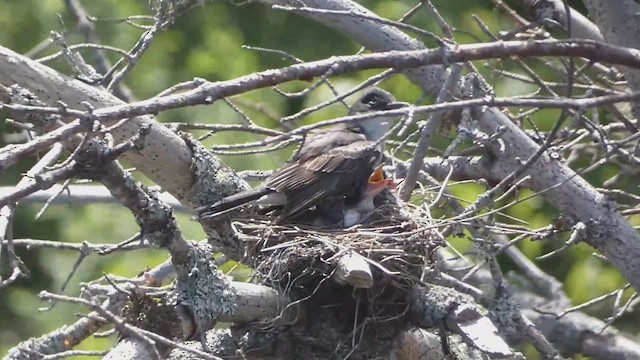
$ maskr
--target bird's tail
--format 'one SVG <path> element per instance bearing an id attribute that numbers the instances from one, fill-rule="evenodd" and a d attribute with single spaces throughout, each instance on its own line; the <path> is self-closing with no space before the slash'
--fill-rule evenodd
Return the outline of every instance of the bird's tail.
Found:
<path id="1" fill-rule="evenodd" d="M 195 209 L 200 219 L 218 217 L 247 204 L 252 203 L 271 192 L 271 190 L 263 188 L 258 188 L 245 191 L 229 196 L 211 205 L 203 206 Z"/>

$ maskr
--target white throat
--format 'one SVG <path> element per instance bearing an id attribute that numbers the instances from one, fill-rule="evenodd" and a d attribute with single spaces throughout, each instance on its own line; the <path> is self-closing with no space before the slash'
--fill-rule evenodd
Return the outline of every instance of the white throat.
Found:
<path id="1" fill-rule="evenodd" d="M 373 141 L 378 140 L 383 137 L 386 132 L 391 128 L 392 122 L 392 118 L 388 117 L 380 117 L 378 118 L 373 118 L 366 120 L 361 121 L 360 124 L 363 133 L 368 140 Z"/>

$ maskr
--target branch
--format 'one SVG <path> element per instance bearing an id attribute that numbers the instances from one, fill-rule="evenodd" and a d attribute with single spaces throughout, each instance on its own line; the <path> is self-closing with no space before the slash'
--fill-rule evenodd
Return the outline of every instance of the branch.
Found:
<path id="1" fill-rule="evenodd" d="M 583 57 L 593 61 L 604 61 L 628 66 L 640 69 L 640 51 L 587 40 L 560 41 L 556 40 L 543 40 L 539 41 L 500 41 L 483 44 L 458 45 L 456 48 L 385 52 L 366 55 L 344 56 L 289 66 L 284 68 L 264 71 L 230 80 L 211 83 L 206 82 L 192 90 L 159 98 L 153 98 L 128 104 L 117 104 L 104 108 L 104 104 L 90 114 L 89 118 L 106 124 L 121 119 L 151 114 L 166 110 L 195 105 L 209 105 L 217 100 L 259 88 L 280 84 L 285 82 L 323 75 L 330 71 L 334 75 L 338 75 L 363 70 L 389 67 L 406 70 L 407 75 L 415 72 L 415 68 L 435 64 L 446 64 L 477 60 L 481 60 L 514 56 L 528 57 L 549 56 L 572 56 Z M 25 59 L 5 48 L 0 54 L 0 70 L 5 68 L 3 61 L 15 61 Z M 77 116 L 88 115 L 83 111 L 66 109 L 65 114 Z M 119 135 L 126 129 L 118 128 L 114 135 L 119 140 L 123 139 Z M 62 111 L 53 108 L 45 112 L 57 114 Z M 0 74 L 0 83 L 8 83 L 14 79 L 3 79 Z M 30 87 L 30 81 L 25 84 L 20 86 Z M 7 71 L 16 71 L 19 69 L 7 69 Z M 158 148 L 152 148 L 156 153 Z"/>
<path id="2" fill-rule="evenodd" d="M 514 286 L 513 297 L 519 305 L 520 311 L 524 317 L 530 320 L 547 338 L 552 339 L 555 346 L 568 355 L 584 354 L 602 360 L 609 360 L 625 358 L 640 359 L 640 345 L 628 339 L 601 320 L 579 311 L 570 312 L 560 317 L 549 315 L 553 313 L 561 314 L 565 307 L 570 305 L 569 299 L 564 298 L 564 293 L 556 291 L 550 298 L 540 296 L 530 289 Z M 482 269 L 467 278 L 466 283 L 452 279 L 446 275 L 441 278 L 446 281 L 443 285 L 459 288 L 460 291 L 470 295 L 478 302 L 486 306 L 484 302 L 483 293 L 476 287 L 483 287 L 492 281 L 488 270 Z M 461 265 L 462 261 L 449 261 L 445 264 L 448 273 L 456 273 L 451 270 Z M 511 341 L 520 341 L 524 340 L 520 334 Z M 442 257 L 449 258 L 449 254 L 440 253 Z M 456 274 L 455 278 L 461 278 L 463 274 Z M 507 307 L 504 311 L 510 311 Z M 513 329 L 509 332 L 513 334 Z"/>
<path id="3" fill-rule="evenodd" d="M 506 357 L 513 354 L 510 348 L 498 334 L 498 330 L 492 322 L 484 315 L 480 311 L 470 296 L 449 288 L 431 285 L 427 288 L 419 288 L 414 290 L 412 296 L 411 311 L 414 320 L 419 326 L 428 328 L 442 326 L 461 336 L 464 342 L 488 354 L 499 358 Z"/>
<path id="4" fill-rule="evenodd" d="M 36 192 L 20 199 L 20 204 L 38 204 L 47 202 L 51 199 L 50 204 L 76 206 L 94 204 L 120 204 L 105 187 L 97 185 L 68 185 L 66 188 L 61 185 L 54 185 L 53 187 Z M 174 197 L 167 193 L 163 192 L 158 194 L 158 198 L 169 205 L 175 210 L 183 212 L 189 211 L 186 207 L 177 201 Z M 0 186 L 0 198 L 4 197 L 16 190 L 14 186 Z"/>
<path id="5" fill-rule="evenodd" d="M 0 272 L 0 289 L 1 289 L 12 283 L 21 277 L 28 277 L 29 273 L 28 269 L 14 251 L 14 246 L 13 221 L 15 213 L 16 203 L 11 203 L 7 205 L 0 207 L 0 260 L 2 260 L 2 247 L 7 246 L 8 262 L 12 270 L 12 275 L 6 280 L 2 278 Z M 21 189 L 29 187 L 33 182 L 33 178 L 38 174 L 57 161 L 62 154 L 64 148 L 59 144 L 55 144 L 48 153 L 43 156 L 27 173 L 18 183 L 14 188 Z"/>
<path id="6" fill-rule="evenodd" d="M 369 262 L 361 255 L 352 250 L 349 250 L 339 258 L 333 278 L 338 284 L 347 284 L 351 285 L 355 288 L 369 288 L 373 285 L 374 279 Z"/>
<path id="7" fill-rule="evenodd" d="M 521 2 L 532 9 L 538 21 L 543 21 L 546 19 L 550 19 L 561 25 L 566 31 L 567 25 L 567 16 L 563 0 L 526 0 Z M 572 38 L 585 39 L 590 39 L 600 41 L 604 40 L 599 28 L 591 21 L 579 12 L 574 9 L 569 7 L 569 14 L 571 18 L 571 34 L 568 35 Z"/>
<path id="8" fill-rule="evenodd" d="M 590 15 L 598 26 L 603 35 L 605 41 L 614 45 L 623 46 L 630 48 L 640 48 L 640 25 L 637 20 L 637 15 L 640 11 L 640 4 L 631 0 L 619 0 L 614 3 L 609 2 L 605 0 L 585 0 L 584 3 L 588 10 Z M 640 90 L 640 71 L 636 68 L 630 68 L 626 66 L 620 66 L 620 70 L 624 75 L 627 85 L 632 91 L 636 91 Z M 633 102 L 633 113 L 636 118 L 640 118 L 640 102 Z"/>
<path id="9" fill-rule="evenodd" d="M 229 282 L 236 297 L 234 301 L 236 312 L 224 314 L 218 320 L 228 322 L 250 322 L 275 318 L 282 315 L 286 322 L 296 316 L 298 310 L 297 306 L 290 306 L 288 300 L 278 295 L 276 291 L 270 288 L 252 284 L 233 282 Z M 104 320 L 100 320 L 96 311 L 91 313 L 72 324 L 38 338 L 33 338 L 21 343 L 10 349 L 5 359 L 10 360 L 38 358 L 42 355 L 56 354 L 70 349 L 97 331 L 106 324 Z M 160 272 L 165 273 L 167 267 L 164 263 L 137 278 L 129 280 L 134 284 L 147 284 L 155 282 L 157 277 L 165 277 Z M 114 296 L 99 306 L 106 311 L 118 314 L 124 305 L 123 296 Z M 120 351 L 118 347 L 131 345 L 125 342 L 118 345 L 113 351 Z"/>
<path id="10" fill-rule="evenodd" d="M 39 359 L 42 355 L 57 354 L 71 349 L 100 329 L 106 323 L 98 317 L 98 313 L 92 312 L 74 323 L 39 337 L 29 339 L 18 344 L 10 349 L 5 357 L 6 360 L 30 359 Z M 155 268 L 146 272 L 141 276 L 130 281 L 137 283 L 147 284 L 153 282 L 156 272 L 164 272 L 166 268 L 165 264 L 161 264 Z M 121 296 L 105 301 L 102 305 L 104 309 L 112 312 L 116 311 L 124 306 L 124 300 Z"/>
<path id="11" fill-rule="evenodd" d="M 150 126 L 150 133 L 146 136 L 143 148 L 139 151 L 126 153 L 123 157 L 157 184 L 170 193 L 187 206 L 196 207 L 205 203 L 194 203 L 199 200 L 194 197 L 192 186 L 195 181 L 195 175 L 191 170 L 192 152 L 183 139 L 165 127 L 157 124 L 151 116 L 140 116 L 124 122 L 110 131 L 116 142 L 125 141 L 142 126 Z M 45 66 L 0 46 L 0 84 L 9 87 L 16 84 L 21 88 L 28 90 L 49 106 L 57 106 L 61 102 L 69 108 L 87 108 L 82 103 L 87 103 L 96 108 L 115 106 L 125 104 L 120 100 L 103 90 L 69 78 Z M 216 162 L 216 168 L 220 173 L 220 179 L 229 179 L 223 182 L 214 184 L 212 191 L 217 197 L 209 201 L 213 202 L 220 197 L 246 188 L 247 184 L 231 174 L 227 168 Z M 0 92 L 0 98 L 4 103 L 8 103 L 8 95 Z M 105 120 L 104 125 L 114 124 Z M 74 143 L 69 147 L 74 149 Z M 216 172 L 210 174 L 215 177 Z"/>

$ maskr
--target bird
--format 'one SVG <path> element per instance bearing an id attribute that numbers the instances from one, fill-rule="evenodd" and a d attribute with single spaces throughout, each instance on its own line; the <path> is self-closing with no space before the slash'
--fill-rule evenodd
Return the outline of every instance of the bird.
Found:
<path id="1" fill-rule="evenodd" d="M 309 133 L 291 159 L 275 172 L 259 187 L 229 196 L 211 205 L 196 209 L 200 218 L 216 217 L 249 203 L 264 205 L 274 209 L 277 216 L 275 223 L 280 224 L 295 218 L 325 201 L 341 199 L 347 207 L 358 203 L 366 194 L 370 177 L 382 163 L 384 148 L 383 142 L 379 141 L 392 126 L 393 120 L 387 116 L 379 116 L 358 121 L 338 124 L 330 128 Z M 350 108 L 349 115 L 364 114 L 373 112 L 398 109 L 409 105 L 406 103 L 397 101 L 391 93 L 376 87 L 367 90 Z"/>
<path id="2" fill-rule="evenodd" d="M 376 210 L 376 205 L 374 201 L 379 194 L 386 189 L 393 190 L 397 189 L 397 183 L 392 179 L 386 179 L 383 168 L 380 164 L 371 175 L 368 180 L 361 197 L 358 202 L 344 208 L 342 215 L 342 227 L 347 228 L 360 223 L 369 216 Z"/>

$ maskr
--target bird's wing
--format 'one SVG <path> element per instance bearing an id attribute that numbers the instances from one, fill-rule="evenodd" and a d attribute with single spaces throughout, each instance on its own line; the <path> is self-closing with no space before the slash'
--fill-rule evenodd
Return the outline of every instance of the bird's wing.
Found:
<path id="1" fill-rule="evenodd" d="M 295 190 L 314 182 L 323 173 L 342 173 L 348 171 L 352 167 L 362 163 L 362 158 L 375 155 L 380 156 L 378 149 L 370 148 L 372 143 L 366 140 L 362 134 L 346 129 L 334 129 L 312 135 L 304 142 L 294 158 L 277 171 L 266 183 L 265 187 L 281 192 L 289 190 Z"/>
<path id="2" fill-rule="evenodd" d="M 349 135 L 342 139 L 333 140 L 338 143 L 349 136 L 351 142 L 333 147 L 324 147 L 324 151 L 317 151 L 323 147 L 303 149 L 299 153 L 298 160 L 290 163 L 284 167 L 267 182 L 266 187 L 286 195 L 287 201 L 280 218 L 288 218 L 298 215 L 324 199 L 335 196 L 357 196 L 362 188 L 366 183 L 373 170 L 380 160 L 381 152 L 373 143 L 358 136 Z"/>
<path id="3" fill-rule="evenodd" d="M 348 145 L 366 139 L 364 135 L 358 131 L 356 127 L 350 127 L 346 124 L 339 124 L 337 127 L 326 130 L 319 131 L 309 134 L 294 157 L 289 162 L 303 162 L 311 158 L 314 158 L 327 152 L 328 150 Z"/>

